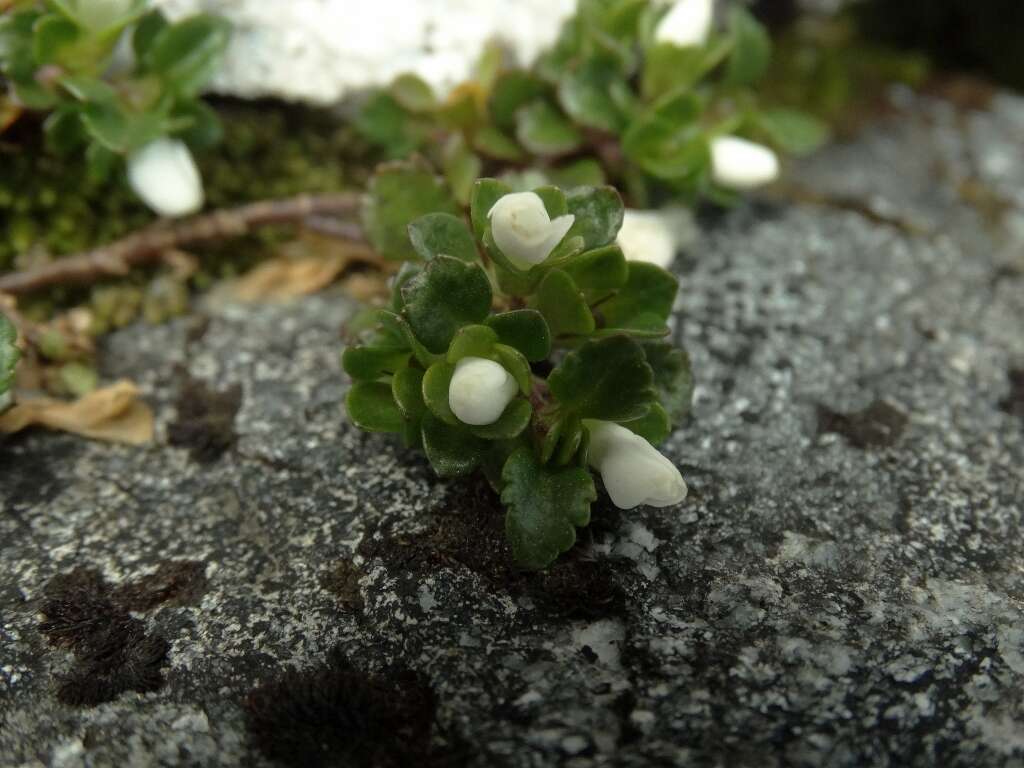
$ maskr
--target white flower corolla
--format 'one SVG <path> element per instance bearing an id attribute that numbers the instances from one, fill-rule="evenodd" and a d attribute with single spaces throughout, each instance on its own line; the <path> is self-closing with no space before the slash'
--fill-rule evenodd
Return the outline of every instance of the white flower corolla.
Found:
<path id="1" fill-rule="evenodd" d="M 717 184 L 733 189 L 751 189 L 774 181 L 779 176 L 779 162 L 775 153 L 767 147 L 735 136 L 722 136 L 712 140 L 710 145 L 712 169 L 712 177 Z"/>
<path id="2" fill-rule="evenodd" d="M 517 267 L 524 270 L 543 262 L 566 235 L 575 220 L 572 214 L 563 215 L 551 220 L 541 198 L 535 192 L 520 192 L 504 195 L 494 204 L 488 213 L 491 223 L 493 240 L 504 255 Z"/>
<path id="3" fill-rule="evenodd" d="M 626 209 L 617 237 L 617 242 L 627 260 L 651 263 L 663 268 L 670 266 L 677 252 L 694 234 L 692 216 L 691 212 L 679 207 L 671 207 L 660 210 L 646 210 Z"/>
<path id="4" fill-rule="evenodd" d="M 596 420 L 583 420 L 590 436 L 588 462 L 599 472 L 612 501 L 619 509 L 630 509 L 642 504 L 659 507 L 680 503 L 687 496 L 687 487 L 677 467 L 642 437 L 615 423 Z"/>
<path id="5" fill-rule="evenodd" d="M 678 0 L 658 24 L 655 30 L 655 42 L 669 44 L 681 47 L 698 46 L 705 43 L 711 30 L 714 14 L 714 0 Z"/>
<path id="6" fill-rule="evenodd" d="M 518 391 L 518 386 L 514 378 L 498 363 L 488 359 L 473 357 L 467 357 L 457 361 L 449 388 L 449 406 L 456 417 L 463 423 L 474 426 L 482 426 L 495 423 Z"/>
<path id="7" fill-rule="evenodd" d="M 151 142 L 128 157 L 128 177 L 130 185 L 135 192 L 149 207 L 162 216 L 177 217 L 193 213 L 203 206 L 203 191 L 201 177 L 187 146 L 179 140 L 161 138 Z"/>

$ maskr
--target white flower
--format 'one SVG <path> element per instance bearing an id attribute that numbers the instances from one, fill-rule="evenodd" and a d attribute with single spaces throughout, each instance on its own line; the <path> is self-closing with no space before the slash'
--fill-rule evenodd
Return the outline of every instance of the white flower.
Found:
<path id="1" fill-rule="evenodd" d="M 679 207 L 671 207 L 660 210 L 645 210 L 625 209 L 623 222 L 617 236 L 617 242 L 627 260 L 651 263 L 663 268 L 670 266 L 679 248 L 693 237 L 693 225 L 691 212 Z"/>
<path id="2" fill-rule="evenodd" d="M 702 45 L 707 39 L 711 29 L 714 13 L 714 0 L 679 0 L 660 21 L 655 30 L 655 43 L 666 43 L 682 47 Z"/>
<path id="3" fill-rule="evenodd" d="M 572 214 L 563 215 L 551 220 L 540 197 L 534 192 L 509 193 L 500 198 L 488 212 L 492 227 L 492 235 L 496 244 L 508 259 L 517 267 L 524 270 L 543 262 L 566 235 L 575 220 Z"/>
<path id="4" fill-rule="evenodd" d="M 588 461 L 600 474 L 613 503 L 621 509 L 630 509 L 642 504 L 659 507 L 680 503 L 687 496 L 687 487 L 678 469 L 642 437 L 615 423 L 595 420 L 583 420 L 590 436 Z"/>
<path id="5" fill-rule="evenodd" d="M 748 189 L 760 186 L 775 180 L 779 174 L 779 162 L 775 153 L 767 147 L 735 136 L 723 136 L 711 140 L 712 176 L 715 182 L 725 187 L 736 189 Z"/>
<path id="6" fill-rule="evenodd" d="M 0 394 L 0 413 L 7 409 L 7 407 L 13 402 L 13 397 L 12 392 L 8 391 Z"/>
<path id="7" fill-rule="evenodd" d="M 176 217 L 193 213 L 203 206 L 203 189 L 199 172 L 186 145 L 178 140 L 161 138 L 147 144 L 128 158 L 128 179 L 133 190 L 149 207 L 162 216 Z"/>
<path id="8" fill-rule="evenodd" d="M 497 421 L 518 390 L 518 386 L 514 378 L 498 363 L 484 358 L 466 357 L 457 362 L 449 387 L 449 406 L 456 417 L 465 424 L 476 426 L 490 425 Z"/>

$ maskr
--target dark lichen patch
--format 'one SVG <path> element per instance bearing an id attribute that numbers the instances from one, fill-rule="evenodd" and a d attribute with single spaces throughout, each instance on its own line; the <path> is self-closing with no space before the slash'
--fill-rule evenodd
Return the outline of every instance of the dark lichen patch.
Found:
<path id="1" fill-rule="evenodd" d="M 223 390 L 216 390 L 206 384 L 185 374 L 182 379 L 176 404 L 178 418 L 168 428 L 168 442 L 173 446 L 186 448 L 194 461 L 204 464 L 213 463 L 236 444 L 238 435 L 235 430 L 235 419 L 242 403 L 242 389 L 240 384 L 233 384 Z"/>
<path id="2" fill-rule="evenodd" d="M 43 617 L 38 628 L 52 646 L 70 650 L 75 660 L 70 671 L 58 679 L 57 698 L 63 703 L 76 706 L 92 706 L 113 700 L 129 690 L 143 693 L 158 690 L 164 683 L 162 672 L 170 645 L 162 635 L 147 633 L 144 623 L 129 612 L 144 612 L 166 603 L 179 605 L 195 602 L 206 589 L 205 565 L 195 561 L 167 561 L 160 564 L 155 573 L 115 587 L 108 583 L 96 569 L 82 568 L 53 577 L 45 587 L 40 611 Z"/>
<path id="3" fill-rule="evenodd" d="M 110 586 L 96 570 L 78 569 L 68 574 L 55 577 L 47 585 L 41 610 L 43 618 L 39 628 L 53 646 L 67 649 L 75 656 L 71 671 L 59 679 L 56 696 L 63 703 L 76 706 L 93 706 L 113 700 L 127 691 L 148 692 L 158 690 L 163 684 L 162 670 L 170 644 L 162 636 L 148 634 L 142 621 L 133 617 L 113 599 Z"/>
<path id="4" fill-rule="evenodd" d="M 421 675 L 403 668 L 392 668 L 380 674 L 369 674 L 354 667 L 339 648 L 334 648 L 323 664 L 305 671 L 284 673 L 252 690 L 244 700 L 247 729 L 254 744 L 266 757 L 283 765 L 316 768 L 320 766 L 351 766 L 355 768 L 395 768 L 407 766 L 450 766 L 466 764 L 466 751 L 453 745 L 455 741 L 434 733 L 437 704 L 433 690 Z"/>
<path id="5" fill-rule="evenodd" d="M 206 568 L 204 563 L 192 560 L 165 561 L 159 565 L 156 571 L 152 574 L 122 585 L 112 592 L 114 601 L 127 610 L 137 612 L 146 612 L 162 604 L 179 605 L 195 604 L 207 590 Z"/>
<path id="6" fill-rule="evenodd" d="M 59 466 L 69 466 L 80 449 L 80 445 L 72 440 L 49 440 L 44 444 L 33 447 L 25 443 L 21 437 L 4 438 L 9 441 L 16 440 L 21 443 L 17 450 L 8 442 L 0 447 L 0 486 L 3 490 L 0 500 L 0 509 L 6 510 L 17 508 L 42 508 L 59 495 L 64 486 L 53 469 Z"/>
<path id="7" fill-rule="evenodd" d="M 887 447 L 895 444 L 901 435 L 908 421 L 907 414 L 884 400 L 875 400 L 863 410 L 845 414 L 820 405 L 817 410 L 817 434 L 834 433 L 842 435 L 854 446 L 862 449 Z"/>
<path id="8" fill-rule="evenodd" d="M 493 589 L 518 597 L 528 597 L 538 609 L 550 614 L 553 619 L 590 619 L 624 614 L 627 603 L 626 583 L 631 577 L 631 565 L 619 558 L 596 558 L 592 551 L 593 534 L 602 532 L 614 517 L 602 515 L 596 505 L 592 527 L 578 531 L 577 544 L 545 571 L 525 572 L 516 565 L 504 532 L 504 511 L 496 495 L 483 479 L 472 479 L 451 484 L 443 502 L 428 518 L 428 527 L 409 536 L 379 529 L 365 536 L 357 552 L 366 559 L 381 558 L 397 569 L 429 574 L 439 567 L 465 568 L 482 577 Z"/>
<path id="9" fill-rule="evenodd" d="M 999 401 L 999 405 L 1000 409 L 1007 413 L 1020 419 L 1024 426 L 1024 368 L 1008 370 L 1007 376 L 1009 385 L 1009 391 L 1006 397 Z"/>
<path id="10" fill-rule="evenodd" d="M 346 610 L 357 613 L 361 612 L 364 606 L 359 587 L 360 571 L 351 561 L 346 560 L 339 563 L 328 571 L 322 574 L 320 578 L 321 585 L 328 591 L 335 595 Z"/>

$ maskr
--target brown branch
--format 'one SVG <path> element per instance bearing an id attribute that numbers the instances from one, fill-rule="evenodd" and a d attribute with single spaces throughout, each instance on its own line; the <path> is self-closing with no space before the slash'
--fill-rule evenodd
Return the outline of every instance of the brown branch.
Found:
<path id="1" fill-rule="evenodd" d="M 17 295 L 64 283 L 89 283 L 105 277 L 124 275 L 133 267 L 157 260 L 166 251 L 196 243 L 243 235 L 260 226 L 302 221 L 310 217 L 336 216 L 356 212 L 360 204 L 360 196 L 351 192 L 331 195 L 313 196 L 305 195 L 284 199 L 257 202 L 230 209 L 220 210 L 175 222 L 160 222 L 106 245 L 81 253 L 60 258 L 36 268 L 0 276 L 0 293 Z M 351 238 L 358 233 L 349 226 L 343 230 Z"/>

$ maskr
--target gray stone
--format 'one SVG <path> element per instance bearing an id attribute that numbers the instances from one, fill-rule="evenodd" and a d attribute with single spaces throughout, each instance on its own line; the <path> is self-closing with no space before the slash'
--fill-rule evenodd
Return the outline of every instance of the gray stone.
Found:
<path id="1" fill-rule="evenodd" d="M 692 487 L 679 508 L 620 512 L 600 500 L 582 544 L 546 575 L 518 574 L 508 562 L 497 504 L 482 484 L 438 482 L 422 459 L 344 422 L 341 403 L 348 384 L 338 366 L 339 331 L 355 308 L 332 293 L 281 307 L 211 309 L 205 329 L 193 319 L 118 332 L 103 346 L 104 375 L 137 380 L 159 416 L 158 441 L 149 449 L 114 447 L 46 433 L 19 437 L 0 448 L 0 716 L 0 764 L 19 766 L 267 765 L 275 751 L 314 764 L 303 752 L 322 744 L 336 762 L 360 727 L 376 740 L 378 764 L 508 766 L 785 765 L 1024 766 L 1024 536 L 1024 421 L 1008 373 L 1024 367 L 1024 226 L 1021 101 L 1006 96 L 987 113 L 963 115 L 942 104 L 913 101 L 914 113 L 886 120 L 852 143 L 828 149 L 795 171 L 823 204 L 759 202 L 704 220 L 704 233 L 677 266 L 683 282 L 676 330 L 692 354 L 698 384 L 694 412 L 665 446 Z M 95 707 L 63 704 L 104 660 L 89 655 L 91 628 L 66 627 L 65 642 L 39 615 L 61 589 L 112 616 L 137 620 L 146 636 L 168 642 L 162 683 L 146 688 L 141 662 L 103 678 L 124 690 Z M 205 465 L 166 441 L 183 373 L 219 389 L 242 385 L 236 444 Z M 998 222 L 963 199 L 964 181 L 976 180 L 1005 202 Z M 169 562 L 201 564 L 176 581 L 153 573 Z M 74 572 L 94 592 L 70 592 L 57 576 Z M 134 654 L 140 634 L 121 644 Z"/>

